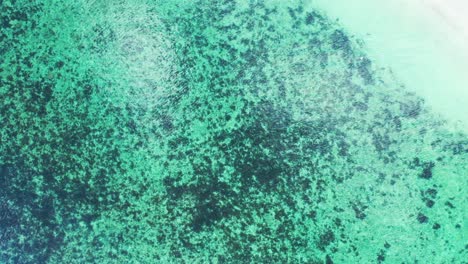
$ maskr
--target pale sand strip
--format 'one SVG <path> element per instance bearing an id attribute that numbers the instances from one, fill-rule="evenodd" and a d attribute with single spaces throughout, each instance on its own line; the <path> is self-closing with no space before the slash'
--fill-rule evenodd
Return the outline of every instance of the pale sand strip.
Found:
<path id="1" fill-rule="evenodd" d="M 313 7 L 320 9 L 333 19 L 337 19 L 350 32 L 364 41 L 369 55 L 376 61 L 376 65 L 389 67 L 395 75 L 405 86 L 409 91 L 413 91 L 424 98 L 435 114 L 439 114 L 463 130 L 468 134 L 468 0 L 332 0 L 305 0 Z"/>
<path id="2" fill-rule="evenodd" d="M 436 32 L 438 30 L 440 38 L 445 42 L 441 45 L 440 49 L 447 49 L 446 55 L 451 57 L 451 66 L 445 65 L 454 72 L 450 74 L 458 80 L 456 81 L 447 81 L 448 86 L 444 87 L 445 92 L 452 95 L 452 100 L 446 103 L 452 104 L 451 108 L 458 109 L 459 114 L 457 119 L 460 121 L 461 128 L 468 134 L 468 0 L 418 0 L 422 9 L 426 8 L 427 16 Z M 446 77 L 450 76 L 447 73 Z M 455 84 L 451 87 L 449 86 Z"/>
<path id="3" fill-rule="evenodd" d="M 422 2 L 430 7 L 443 21 L 460 35 L 467 46 L 468 49 L 468 1 L 460 0 L 422 0 Z"/>

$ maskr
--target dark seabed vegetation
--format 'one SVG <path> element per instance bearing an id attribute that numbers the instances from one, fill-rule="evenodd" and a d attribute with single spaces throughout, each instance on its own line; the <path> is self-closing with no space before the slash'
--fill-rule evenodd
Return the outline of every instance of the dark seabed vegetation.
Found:
<path id="1" fill-rule="evenodd" d="M 320 11 L 306 8 L 298 1 L 294 4 L 284 1 L 209 0 L 51 1 L 3 0 L 0 9 L 0 263 L 440 263 L 467 263 L 468 249 L 467 236 L 468 136 L 446 128 L 445 121 L 434 115 L 423 99 L 410 92 L 386 69 L 379 66 L 367 55 L 365 45 Z"/>

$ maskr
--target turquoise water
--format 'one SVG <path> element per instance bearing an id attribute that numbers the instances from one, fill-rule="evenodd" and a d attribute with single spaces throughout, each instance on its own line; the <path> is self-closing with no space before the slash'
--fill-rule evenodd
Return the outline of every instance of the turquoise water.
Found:
<path id="1" fill-rule="evenodd" d="M 448 122 L 434 113 L 422 97 L 412 91 L 373 58 L 363 43 L 324 11 L 304 3 L 279 1 L 158 1 L 154 0 L 110 1 L 16 1 L 1 2 L 0 90 L 0 263 L 466 263 L 468 249 L 466 204 L 468 141 L 467 134 L 449 129 Z"/>

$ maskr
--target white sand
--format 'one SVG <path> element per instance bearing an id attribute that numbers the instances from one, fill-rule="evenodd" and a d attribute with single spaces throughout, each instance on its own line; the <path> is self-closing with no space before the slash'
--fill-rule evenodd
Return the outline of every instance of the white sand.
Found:
<path id="1" fill-rule="evenodd" d="M 380 1 L 370 0 L 315 0 L 311 5 L 321 9 L 332 18 L 336 18 L 351 33 L 364 40 L 371 56 L 380 66 L 389 67 L 393 71 L 397 78 L 403 82 L 408 90 L 415 92 L 425 99 L 434 112 L 455 124 L 468 133 L 468 0 L 384 0 Z"/>
<path id="2" fill-rule="evenodd" d="M 443 30 L 446 32 L 441 32 L 448 42 L 452 42 L 460 51 L 460 55 L 465 56 L 461 59 L 468 60 L 468 1 L 462 0 L 420 0 L 421 5 L 430 10 L 428 15 L 436 22 L 440 23 L 439 30 Z"/>
<path id="3" fill-rule="evenodd" d="M 464 41 L 468 41 L 468 1 L 458 0 L 422 0 L 422 3 L 429 6 L 433 11 L 443 19 L 445 23 L 460 34 L 463 34 Z"/>

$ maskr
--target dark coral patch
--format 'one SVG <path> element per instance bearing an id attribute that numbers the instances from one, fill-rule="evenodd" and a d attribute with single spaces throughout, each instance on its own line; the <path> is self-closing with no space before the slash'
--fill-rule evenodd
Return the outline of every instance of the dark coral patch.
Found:
<path id="1" fill-rule="evenodd" d="M 427 179 L 431 179 L 433 176 L 433 169 L 435 165 L 435 163 L 433 162 L 428 162 L 423 164 L 423 170 L 419 176 L 420 178 Z"/>
<path id="2" fill-rule="evenodd" d="M 429 218 L 425 215 L 421 213 L 418 213 L 417 218 L 418 222 L 422 224 L 425 223 L 427 223 Z"/>
<path id="3" fill-rule="evenodd" d="M 318 248 L 323 251 L 333 242 L 335 241 L 335 237 L 334 233 L 330 230 L 327 230 L 325 233 L 321 234 L 317 243 Z"/>

